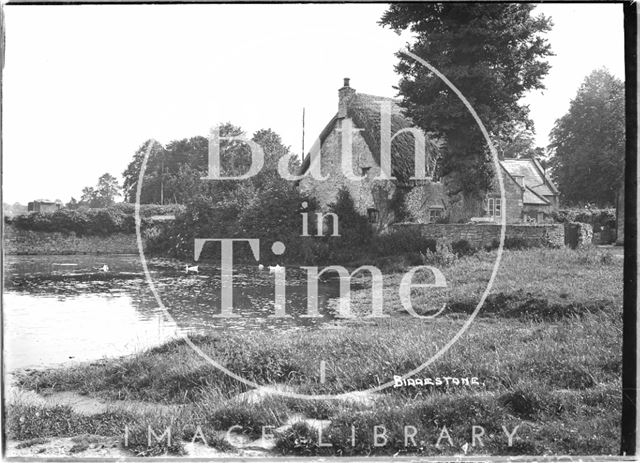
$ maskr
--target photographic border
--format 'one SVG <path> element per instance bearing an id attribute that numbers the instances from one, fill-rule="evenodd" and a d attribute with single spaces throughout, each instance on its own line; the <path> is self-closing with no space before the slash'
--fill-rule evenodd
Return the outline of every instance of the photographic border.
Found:
<path id="1" fill-rule="evenodd" d="M 624 206 L 625 218 L 623 319 L 621 399 L 622 403 L 620 455 L 614 456 L 491 456 L 460 457 L 450 456 L 434 457 L 400 456 L 393 458 L 399 461 L 455 461 L 460 462 L 475 461 L 508 462 L 533 461 L 635 461 L 637 428 L 637 369 L 638 289 L 637 285 L 638 249 L 637 221 L 638 209 L 637 197 L 639 172 L 637 163 L 638 145 L 638 97 L 638 76 L 637 71 L 638 53 L 638 4 L 634 1 L 577 1 L 571 0 L 552 3 L 574 4 L 595 3 L 622 4 L 624 20 L 625 86 L 625 116 L 626 124 Z M 286 4 L 325 3 L 329 4 L 360 3 L 395 3 L 387 1 L 338 1 L 334 0 L 301 2 L 245 0 L 229 1 L 193 0 L 140 1 L 128 0 L 10 0 L 0 4 L 0 22 L 2 33 L 0 40 L 0 81 L 3 77 L 5 48 L 4 7 L 9 6 L 69 6 L 92 5 L 169 5 L 192 4 Z M 219 459 L 223 461 L 298 461 L 302 462 L 317 461 L 388 461 L 389 457 L 278 457 L 241 457 Z M 56 458 L 6 457 L 6 432 L 2 427 L 2 458 L 11 461 L 70 461 L 65 457 Z M 152 461 L 211 461 L 211 458 L 173 457 L 155 457 Z M 76 461 L 122 461 L 122 458 L 80 458 Z M 5 365 L 3 356 L 1 369 L 3 374 L 1 388 L 2 396 L 7 391 L 4 382 Z M 7 414 L 4 401 L 0 404 L 3 422 Z M 149 461 L 149 458 L 131 457 L 125 461 Z M 2 143 L 0 139 L 0 160 L 3 156 Z M 4 339 L 1 338 L 0 345 L 4 354 Z M 4 92 L 0 84 L 0 99 Z M 0 259 L 4 264 L 4 252 Z M 2 321 L 5 316 L 0 313 Z"/>

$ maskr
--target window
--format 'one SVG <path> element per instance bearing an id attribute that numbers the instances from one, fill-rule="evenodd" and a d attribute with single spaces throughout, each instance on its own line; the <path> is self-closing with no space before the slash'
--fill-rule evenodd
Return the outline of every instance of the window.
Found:
<path id="1" fill-rule="evenodd" d="M 374 224 L 378 222 L 379 217 L 379 213 L 377 209 L 371 209 L 371 208 L 367 210 L 368 218 L 369 223 L 370 223 Z"/>
<path id="2" fill-rule="evenodd" d="M 361 175 L 363 176 L 367 176 L 369 171 L 370 171 L 371 167 L 362 167 L 361 170 Z"/>
<path id="3" fill-rule="evenodd" d="M 486 203 L 486 207 L 487 215 L 493 217 L 501 217 L 501 198 L 487 198 Z"/>
<path id="4" fill-rule="evenodd" d="M 437 208 L 433 208 L 429 210 L 429 221 L 430 223 L 434 223 L 438 221 L 442 216 L 442 209 Z"/>

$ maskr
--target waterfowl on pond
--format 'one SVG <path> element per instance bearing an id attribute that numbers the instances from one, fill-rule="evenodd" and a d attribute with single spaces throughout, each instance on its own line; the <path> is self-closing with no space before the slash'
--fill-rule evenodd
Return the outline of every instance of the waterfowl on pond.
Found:
<path id="1" fill-rule="evenodd" d="M 186 274 L 193 273 L 199 273 L 198 266 L 193 266 L 185 265 L 185 272 Z"/>
<path id="2" fill-rule="evenodd" d="M 109 272 L 109 266 L 106 264 L 105 264 L 101 267 L 96 268 L 94 269 L 105 273 L 108 272 Z"/>

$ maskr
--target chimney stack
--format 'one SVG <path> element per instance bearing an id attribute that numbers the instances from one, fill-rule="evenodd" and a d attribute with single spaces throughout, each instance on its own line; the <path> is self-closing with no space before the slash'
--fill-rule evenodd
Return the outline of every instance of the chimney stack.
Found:
<path id="1" fill-rule="evenodd" d="M 351 99 L 356 92 L 355 89 L 350 87 L 350 78 L 344 78 L 344 83 L 343 87 L 339 89 L 339 103 L 338 118 L 343 118 L 347 117 L 347 111 L 349 103 Z"/>

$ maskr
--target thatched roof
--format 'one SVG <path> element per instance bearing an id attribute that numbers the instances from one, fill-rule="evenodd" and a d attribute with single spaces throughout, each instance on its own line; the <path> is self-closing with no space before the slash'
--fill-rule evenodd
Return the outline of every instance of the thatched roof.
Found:
<path id="1" fill-rule="evenodd" d="M 409 118 L 404 115 L 398 101 L 390 98 L 370 95 L 359 93 L 355 93 L 349 100 L 347 110 L 347 117 L 352 119 L 354 128 L 363 129 L 361 133 L 375 161 L 380 165 L 380 149 L 381 137 L 380 132 L 381 120 L 381 102 L 390 102 L 390 115 L 391 137 L 404 128 L 415 127 Z M 402 133 L 395 137 L 391 145 L 391 166 L 393 176 L 397 177 L 400 183 L 410 183 L 409 178 L 415 175 L 415 162 L 414 158 L 415 144 L 413 135 L 409 133 Z M 431 137 L 426 136 L 426 159 L 427 173 L 433 172 L 439 147 Z M 319 138 L 322 145 L 332 131 L 338 119 L 337 113 L 322 131 Z M 303 162 L 301 172 L 304 173 L 309 168 L 311 157 L 309 152 Z"/>

